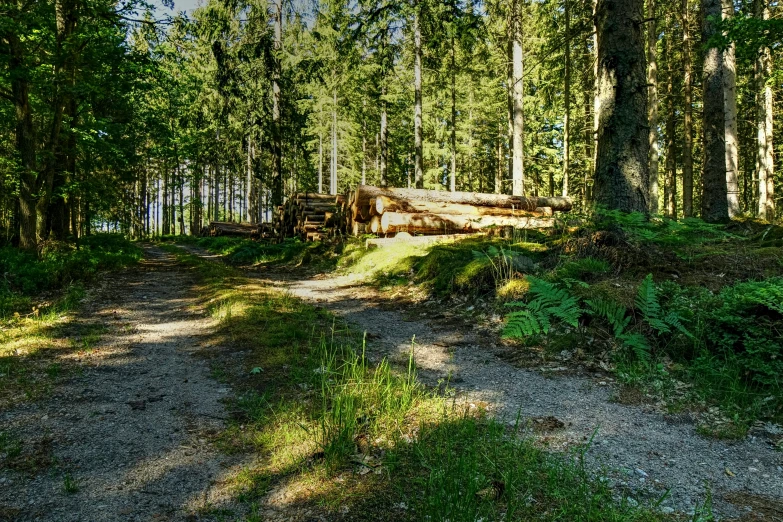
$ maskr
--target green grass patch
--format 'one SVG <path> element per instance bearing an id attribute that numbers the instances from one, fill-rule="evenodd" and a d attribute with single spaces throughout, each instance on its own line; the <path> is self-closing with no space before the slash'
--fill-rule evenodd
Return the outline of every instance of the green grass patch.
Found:
<path id="1" fill-rule="evenodd" d="M 199 270 L 203 304 L 218 322 L 211 346 L 202 351 L 235 388 L 236 396 L 228 405 L 233 417 L 218 443 L 227 452 L 253 452 L 259 459 L 233 477 L 234 496 L 251 510 L 248 518 L 259 517 L 258 503 L 274 487 L 286 484 L 288 516 L 296 517 L 299 511 L 324 512 L 332 518 L 358 520 L 565 520 L 659 520 L 651 506 L 633 507 L 582 467 L 580 455 L 559 455 L 543 452 L 514 430 L 487 417 L 481 407 L 450 401 L 425 389 L 416 381 L 415 350 L 390 359 L 370 360 L 362 338 L 329 313 L 245 277 L 229 266 L 204 260 L 169 245 L 180 261 Z"/>

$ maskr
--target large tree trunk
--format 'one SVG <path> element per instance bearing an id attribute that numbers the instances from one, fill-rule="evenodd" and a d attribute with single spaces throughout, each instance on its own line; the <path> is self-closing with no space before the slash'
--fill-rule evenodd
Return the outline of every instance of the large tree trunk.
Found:
<path id="1" fill-rule="evenodd" d="M 772 69 L 770 48 L 764 47 L 761 51 L 756 63 L 757 73 L 757 136 L 758 152 L 757 160 L 759 203 L 758 212 L 760 218 L 772 221 L 775 217 L 774 187 L 773 134 L 773 94 L 769 79 Z M 765 20 L 769 19 L 769 8 L 764 0 L 756 0 L 756 16 Z"/>
<path id="2" fill-rule="evenodd" d="M 649 193 L 650 213 L 658 213 L 659 202 L 658 198 L 659 192 L 659 157 L 660 153 L 658 129 L 658 100 L 657 77 L 657 56 L 658 26 L 656 16 L 656 0 L 647 0 L 647 75 L 649 88 L 648 95 L 649 146 Z"/>
<path id="3" fill-rule="evenodd" d="M 456 191 L 456 158 L 457 154 L 456 147 L 456 120 L 457 116 L 456 101 L 456 43 L 454 35 L 451 36 L 451 72 L 451 118 L 450 147 L 451 151 L 450 174 L 450 180 L 449 187 L 452 192 Z"/>
<path id="4" fill-rule="evenodd" d="M 523 35 L 521 11 L 522 0 L 512 0 L 512 13 L 510 19 L 513 24 L 512 37 L 513 75 L 512 91 L 513 95 L 513 128 L 512 175 L 512 195 L 523 196 L 525 192 L 524 159 L 524 117 L 523 58 Z"/>
<path id="5" fill-rule="evenodd" d="M 600 107 L 598 134 L 598 147 L 595 180 L 595 202 L 609 208 L 629 212 L 648 212 L 649 170 L 649 128 L 647 118 L 647 97 L 644 40 L 642 26 L 642 0 L 599 0 L 596 9 L 598 37 L 598 75 L 597 79 Z"/>
<path id="6" fill-rule="evenodd" d="M 703 149 L 704 155 L 702 179 L 703 190 L 702 199 L 702 218 L 709 222 L 720 222 L 727 221 L 729 217 L 726 178 L 725 114 L 722 52 L 716 47 L 707 47 L 704 54 L 703 77 Z M 703 19 L 702 28 L 702 43 L 706 46 L 717 30 L 716 20 L 721 19 L 721 0 L 702 0 Z"/>
<path id="7" fill-rule="evenodd" d="M 414 28 L 414 182 L 416 188 L 423 188 L 424 181 L 423 160 L 423 141 L 422 76 L 422 37 L 420 23 L 420 8 L 419 4 L 416 0 L 414 3 L 414 16 L 413 20 Z M 364 176 L 362 182 L 364 185 Z"/>
<path id="8" fill-rule="evenodd" d="M 683 216 L 688 217 L 693 216 L 693 161 L 692 157 L 693 143 L 692 100 L 692 86 L 693 78 L 690 36 L 691 32 L 689 10 L 689 0 L 682 0 L 683 47 L 682 52 L 684 79 L 684 112 L 683 131 L 684 135 L 682 159 L 683 163 Z"/>
<path id="9" fill-rule="evenodd" d="M 735 43 L 731 42 L 723 54 L 723 87 L 725 119 L 724 118 L 725 140 L 726 174 L 727 196 L 728 213 L 730 218 L 737 216 L 740 212 L 738 174 L 738 160 L 737 112 L 736 73 Z M 733 0 L 722 0 L 722 19 L 731 19 L 734 15 L 734 7 Z"/>
<path id="10" fill-rule="evenodd" d="M 571 69 L 570 28 L 570 7 L 569 0 L 564 0 L 565 34 L 565 39 L 564 56 L 565 60 L 564 69 L 564 88 L 565 106 L 563 136 L 563 159 L 562 182 L 562 196 L 568 196 L 569 191 L 570 141 L 570 127 Z"/>

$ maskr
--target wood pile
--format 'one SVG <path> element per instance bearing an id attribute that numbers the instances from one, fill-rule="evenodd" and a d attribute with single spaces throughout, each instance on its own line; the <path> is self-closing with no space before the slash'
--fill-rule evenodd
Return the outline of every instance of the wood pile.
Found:
<path id="1" fill-rule="evenodd" d="M 342 195 L 332 195 L 313 193 L 299 193 L 288 199 L 285 204 L 278 207 L 275 222 L 275 231 L 279 239 L 297 236 L 306 241 L 318 241 L 326 238 L 345 233 L 345 220 L 344 216 L 346 196 Z"/>
<path id="2" fill-rule="evenodd" d="M 571 211 L 572 201 L 566 197 L 541 198 L 465 192 L 454 192 L 398 188 L 383 188 L 361 185 L 349 196 L 350 206 L 351 229 L 355 235 L 364 231 L 380 235 L 390 235 L 402 232 L 423 235 L 433 235 L 475 233 L 483 230 L 510 227 L 515 229 L 546 228 L 554 226 L 553 211 Z"/>
<path id="3" fill-rule="evenodd" d="M 213 237 L 222 236 L 243 236 L 254 239 L 265 239 L 272 238 L 274 233 L 273 226 L 269 223 L 256 224 L 212 221 L 208 226 L 204 227 L 201 231 L 201 236 L 209 236 Z"/>
<path id="4" fill-rule="evenodd" d="M 352 234 L 370 233 L 389 238 L 400 233 L 402 237 L 485 233 L 506 232 L 512 229 L 535 229 L 552 227 L 554 223 L 554 211 L 565 212 L 572 210 L 571 199 L 564 197 L 540 198 L 466 192 L 454 192 L 400 188 L 383 188 L 361 185 L 346 195 L 331 195 L 316 193 L 298 193 L 289 198 L 284 204 L 277 207 L 273 222 L 254 225 L 242 223 L 213 222 L 201 233 L 213 236 L 236 235 L 254 238 L 281 240 L 295 236 L 307 241 L 315 241 Z"/>

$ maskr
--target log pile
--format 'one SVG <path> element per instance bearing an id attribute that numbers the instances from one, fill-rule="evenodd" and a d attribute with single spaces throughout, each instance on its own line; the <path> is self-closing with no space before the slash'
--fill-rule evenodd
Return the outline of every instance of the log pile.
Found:
<path id="1" fill-rule="evenodd" d="M 318 241 L 345 232 L 345 221 L 344 217 L 346 197 L 342 195 L 330 195 L 314 193 L 299 193 L 288 199 L 285 204 L 278 207 L 275 219 L 275 231 L 279 239 L 297 236 L 304 240 L 311 241 Z"/>
<path id="2" fill-rule="evenodd" d="M 399 188 L 383 188 L 360 185 L 355 190 L 344 195 L 330 195 L 315 193 L 298 193 L 289 198 L 284 204 L 277 207 L 273 222 L 256 225 L 240 223 L 212 222 L 205 233 L 209 235 L 241 235 L 254 238 L 281 240 L 295 236 L 307 241 L 316 241 L 349 234 L 358 235 L 369 233 L 388 238 L 400 233 L 404 235 L 449 235 L 493 232 L 499 230 L 548 228 L 554 225 L 554 211 L 565 212 L 571 210 L 571 199 L 564 197 L 542 198 L 466 192 L 453 192 Z"/>
<path id="3" fill-rule="evenodd" d="M 274 237 L 274 229 L 271 223 L 262 223 L 258 224 L 212 221 L 209 225 L 202 228 L 200 235 L 213 237 L 222 236 L 242 236 L 254 239 L 270 239 Z"/>
<path id="4" fill-rule="evenodd" d="M 572 207 L 571 199 L 564 197 L 542 198 L 466 192 L 453 192 L 397 188 L 383 188 L 360 185 L 353 194 L 349 195 L 352 230 L 354 234 L 365 231 L 380 235 L 391 235 L 401 232 L 423 235 L 473 233 L 484 230 L 510 227 L 516 229 L 548 228 L 554 226 L 553 211 L 570 211 Z"/>

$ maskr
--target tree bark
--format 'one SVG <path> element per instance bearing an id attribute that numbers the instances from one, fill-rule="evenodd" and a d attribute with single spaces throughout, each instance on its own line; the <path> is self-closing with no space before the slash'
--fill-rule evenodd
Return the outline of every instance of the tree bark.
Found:
<path id="1" fill-rule="evenodd" d="M 656 214 L 659 210 L 659 163 L 660 149 L 658 131 L 658 100 L 657 77 L 657 56 L 658 26 L 656 16 L 656 0 L 647 0 L 647 75 L 649 87 L 648 96 L 649 146 L 649 192 L 650 212 Z"/>
<path id="2" fill-rule="evenodd" d="M 629 212 L 637 211 L 647 213 L 649 209 L 648 195 L 649 187 L 649 128 L 647 118 L 647 97 L 644 40 L 642 26 L 643 0 L 599 0 L 596 9 L 596 16 L 598 40 L 598 74 L 597 81 L 600 106 L 595 183 L 595 201 L 608 208 Z"/>
<path id="3" fill-rule="evenodd" d="M 456 120 L 457 116 L 456 103 L 456 43 L 454 35 L 452 33 L 451 42 L 451 55 L 450 59 L 451 79 L 451 118 L 450 141 L 451 156 L 450 167 L 450 179 L 449 188 L 451 192 L 456 191 L 456 158 L 457 154 L 456 147 Z"/>
<path id="4" fill-rule="evenodd" d="M 723 69 L 723 88 L 725 119 L 724 118 L 725 140 L 726 176 L 728 213 L 730 218 L 737 216 L 740 212 L 739 198 L 738 167 L 737 106 L 735 43 L 731 42 L 728 47 L 723 53 L 722 59 Z M 725 21 L 734 17 L 734 7 L 733 0 L 722 0 L 722 17 Z"/>
<path id="5" fill-rule="evenodd" d="M 723 222 L 729 220 L 726 174 L 725 120 L 722 52 L 716 47 L 707 47 L 704 54 L 703 75 L 703 150 L 704 156 L 702 178 L 702 218 L 709 222 Z M 717 30 L 715 20 L 721 20 L 721 0 L 702 0 L 703 21 L 702 26 L 702 43 L 706 46 Z"/>
<path id="6" fill-rule="evenodd" d="M 684 135 L 683 144 L 683 216 L 688 217 L 693 216 L 693 160 L 692 156 L 693 144 L 692 99 L 692 86 L 693 78 L 691 48 L 691 32 L 689 10 L 689 0 L 682 0 L 683 50 L 682 48 L 684 80 L 684 112 L 683 131 Z"/>

